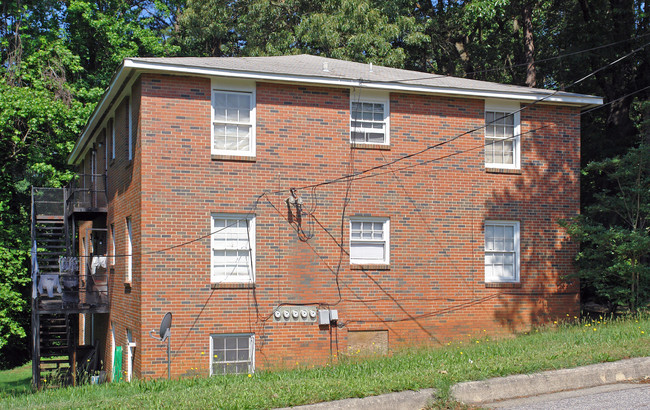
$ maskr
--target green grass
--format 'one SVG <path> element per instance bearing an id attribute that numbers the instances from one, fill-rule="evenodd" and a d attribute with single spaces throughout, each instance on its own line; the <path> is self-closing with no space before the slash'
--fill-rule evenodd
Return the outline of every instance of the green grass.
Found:
<path id="1" fill-rule="evenodd" d="M 17 396 L 32 392 L 31 385 L 31 377 L 32 375 L 31 362 L 30 362 L 22 366 L 6 371 L 0 371 L 0 398 L 3 398 Z"/>
<path id="2" fill-rule="evenodd" d="M 458 382 L 552 369 L 556 369 L 650 355 L 650 315 L 644 315 L 624 319 L 587 321 L 575 324 L 557 324 L 509 339 L 494 340 L 470 338 L 440 348 L 426 349 L 407 349 L 396 352 L 391 356 L 362 361 L 351 357 L 334 366 L 286 371 L 259 372 L 254 375 L 187 379 L 181 380 L 119 383 L 44 391 L 36 393 L 18 392 L 1 394 L 0 404 L 2 408 L 169 408 L 270 408 L 373 395 L 397 391 L 436 387 L 442 404 L 446 402 L 450 386 Z"/>

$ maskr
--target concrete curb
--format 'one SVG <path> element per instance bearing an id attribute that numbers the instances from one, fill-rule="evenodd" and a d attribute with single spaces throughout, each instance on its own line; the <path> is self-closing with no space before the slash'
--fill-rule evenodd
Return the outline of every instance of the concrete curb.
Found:
<path id="1" fill-rule="evenodd" d="M 575 368 L 541 372 L 528 375 L 517 375 L 486 380 L 460 383 L 452 387 L 451 396 L 456 400 L 466 404 L 478 404 L 510 399 L 592 387 L 621 382 L 638 380 L 650 378 L 650 357 L 627 359 L 616 362 L 597 364 Z"/>
<path id="2" fill-rule="evenodd" d="M 308 410 L 341 409 L 396 410 L 407 410 L 422 409 L 433 402 L 434 389 L 425 389 L 417 391 L 406 391 L 361 398 L 354 398 L 294 407 L 290 409 Z"/>

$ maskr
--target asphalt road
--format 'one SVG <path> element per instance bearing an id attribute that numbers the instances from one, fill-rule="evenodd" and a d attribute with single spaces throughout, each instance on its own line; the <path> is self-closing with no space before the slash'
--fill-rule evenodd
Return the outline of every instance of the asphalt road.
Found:
<path id="1" fill-rule="evenodd" d="M 650 409 L 650 384 L 622 383 L 621 384 L 605 385 L 591 388 L 547 394 L 525 398 L 508 400 L 495 403 L 485 404 L 481 406 L 486 408 L 523 409 L 529 410 L 533 409 L 556 410 L 566 409 L 571 410 L 615 409 L 617 410 Z"/>

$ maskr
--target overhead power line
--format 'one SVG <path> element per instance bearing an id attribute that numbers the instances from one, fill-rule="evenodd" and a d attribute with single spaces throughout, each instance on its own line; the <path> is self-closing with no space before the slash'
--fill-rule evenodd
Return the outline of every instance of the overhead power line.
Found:
<path id="1" fill-rule="evenodd" d="M 650 32 L 639 36 L 586 49 L 582 49 L 552 57 L 534 60 L 536 64 L 562 59 L 589 52 L 611 47 L 617 45 L 640 39 L 650 36 Z M 431 80 L 451 77 L 446 75 L 431 73 L 430 74 L 424 73 L 419 77 L 408 78 L 388 81 L 386 83 L 391 83 L 408 82 L 422 80 Z M 511 65 L 498 67 L 482 70 L 467 72 L 463 75 L 468 76 L 478 74 L 482 74 L 492 72 L 496 72 L 518 67 L 524 67 L 528 66 L 528 63 L 520 63 Z"/>
<path id="2" fill-rule="evenodd" d="M 309 189 L 348 180 L 378 169 L 384 168 L 396 163 L 421 155 L 433 149 L 450 143 L 462 137 L 484 129 L 489 125 L 501 119 L 497 117 L 494 121 L 471 129 L 456 135 L 447 140 L 426 147 L 418 151 L 401 156 L 389 162 L 378 165 L 350 174 L 345 175 L 326 181 L 318 183 L 306 185 L 296 189 Z M 614 65 L 647 47 L 650 43 L 647 43 L 642 46 L 607 64 L 595 70 L 569 85 L 566 88 L 572 87 L 582 82 L 600 72 Z M 539 99 L 509 114 L 510 115 L 521 112 L 547 100 L 560 92 L 560 90 L 555 90 L 554 92 Z"/>
<path id="3" fill-rule="evenodd" d="M 466 135 L 468 135 L 485 128 L 489 123 L 482 126 L 474 128 L 456 135 L 449 139 L 433 145 L 425 147 L 424 149 L 402 156 L 394 160 L 349 174 L 329 180 L 296 188 L 300 190 L 310 189 L 349 180 L 351 178 L 354 180 L 376 176 L 382 174 L 373 174 L 369 176 L 363 176 L 368 173 L 420 155 L 433 149 L 450 143 Z M 109 255 L 111 257 L 125 257 L 139 255 L 150 255 L 164 253 L 177 248 L 183 247 L 201 240 L 205 239 L 222 230 L 229 227 L 225 227 L 213 232 L 209 233 L 178 244 L 156 250 L 138 253 Z M 584 76 L 567 87 L 568 88 L 574 86 L 601 71 L 627 58 L 648 46 L 650 43 L 647 43 L 642 46 Z M 600 106 L 575 114 L 579 116 L 607 106 L 615 102 L 640 92 L 647 90 L 650 86 L 618 98 Z M 464 151 L 453 153 L 445 156 L 407 167 L 399 168 L 393 171 L 398 171 L 460 154 L 477 149 L 484 146 L 484 144 Z M 560 92 L 561 91 L 557 90 L 550 94 L 529 104 L 510 114 L 526 110 Z M 260 201 L 266 193 L 258 195 L 248 215 L 252 215 L 257 207 Z M 547 125 L 518 135 L 524 135 L 551 126 Z M 270 194 L 279 194 L 287 191 L 281 189 L 280 191 L 268 192 Z"/>

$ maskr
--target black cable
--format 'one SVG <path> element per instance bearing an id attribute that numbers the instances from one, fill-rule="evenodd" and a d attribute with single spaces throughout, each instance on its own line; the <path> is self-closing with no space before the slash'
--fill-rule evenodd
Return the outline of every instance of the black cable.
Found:
<path id="1" fill-rule="evenodd" d="M 360 269 L 366 277 L 372 281 L 377 287 L 407 315 L 411 316 L 393 296 L 388 292 L 364 269 Z M 309 242 L 305 242 L 334 275 L 335 271 L 325 262 L 324 257 L 317 252 Z M 440 341 L 436 338 L 427 330 L 423 326 L 418 323 L 418 326 L 433 339 L 440 343 Z M 353 289 L 346 285 L 346 288 L 360 301 L 365 304 L 362 298 L 359 297 Z M 335 242 L 342 251 L 349 255 L 348 251 L 340 244 L 335 240 Z M 340 297 L 339 300 L 332 304 L 326 304 L 329 306 L 337 306 L 342 300 Z M 282 216 L 278 209 L 277 209 L 267 197 L 267 200 L 272 207 Z M 380 316 L 376 313 L 366 304 L 366 305 L 376 317 Z"/>
<path id="2" fill-rule="evenodd" d="M 484 143 L 467 149 L 455 152 L 428 160 L 419 163 L 401 167 L 394 170 L 395 171 L 401 171 L 429 164 L 444 159 L 476 150 L 484 147 L 489 143 Z M 650 85 L 618 98 L 600 106 L 592 108 L 588 110 L 571 115 L 568 117 L 580 116 L 597 110 L 621 100 L 644 91 L 650 89 Z M 530 134 L 549 127 L 555 126 L 557 124 L 548 124 L 513 136 L 511 137 L 503 138 L 504 141 L 516 138 L 525 135 Z M 364 175 L 352 178 L 355 180 L 370 178 L 387 174 L 394 171 L 384 171 L 369 175 Z"/>
<path id="3" fill-rule="evenodd" d="M 450 143 L 462 137 L 484 129 L 489 125 L 497 121 L 502 118 L 498 118 L 493 121 L 461 133 L 447 140 L 426 147 L 418 151 L 404 155 L 386 163 L 371 167 L 355 173 L 341 176 L 330 180 L 319 183 L 302 186 L 296 189 L 307 189 L 337 183 L 342 181 L 346 181 L 350 178 L 358 179 L 357 177 L 372 171 L 386 167 L 398 162 L 420 155 L 433 149 Z M 634 54 L 648 46 L 650 43 L 647 43 L 642 46 L 611 62 L 599 68 L 567 86 L 566 88 L 572 87 L 580 83 L 588 78 Z M 512 115 L 528 109 L 543 102 L 548 99 L 561 92 L 559 89 L 522 107 L 519 109 L 507 114 Z"/>
<path id="4" fill-rule="evenodd" d="M 432 149 L 449 143 L 464 136 L 480 130 L 492 123 L 487 123 L 480 127 L 475 128 L 457 135 L 448 140 L 426 147 L 419 151 L 402 156 L 390 162 L 373 167 L 365 169 L 356 173 L 339 177 L 331 180 L 296 188 L 300 190 L 309 188 L 313 189 L 322 186 L 348 180 L 349 178 L 360 179 L 359 176 L 377 169 L 383 168 L 412 157 L 419 155 Z M 134 255 L 143 255 L 161 253 L 196 242 L 210 236 L 219 231 L 215 231 L 203 236 L 179 244 L 153 251 L 142 253 L 134 253 L 130 255 L 106 255 L 113 257 L 124 257 Z M 640 47 L 596 70 L 578 80 L 566 87 L 567 88 L 571 87 L 579 83 L 612 65 L 617 63 L 648 46 L 649 42 Z M 645 90 L 650 87 L 646 87 L 642 89 L 635 91 L 617 99 L 604 104 L 576 114 L 577 115 L 582 115 L 604 107 L 618 101 Z M 551 94 L 533 102 L 509 114 L 510 115 L 520 112 L 533 106 L 556 94 L 561 91 L 557 90 Z M 504 140 L 527 134 L 552 125 L 547 125 L 505 139 Z M 255 203 L 256 205 L 264 194 L 257 196 Z M 272 194 L 280 194 L 286 191 L 282 190 L 277 192 L 268 192 Z M 19 249 L 4 248 L 11 250 L 25 250 Z M 470 149 L 459 153 L 470 151 L 474 149 Z M 405 169 L 404 167 L 397 170 Z M 372 174 L 375 175 L 383 175 L 381 174 Z"/>
<path id="5" fill-rule="evenodd" d="M 588 52 L 610 47 L 620 44 L 650 36 L 650 32 L 646 34 L 640 35 L 633 38 L 626 39 L 611 43 L 590 48 L 579 50 L 556 56 L 535 60 L 535 64 L 543 63 L 554 60 L 561 59 Z M 423 73 L 423 77 L 385 81 L 385 83 L 395 83 L 415 81 L 428 79 L 433 80 L 440 78 L 458 78 L 453 76 L 429 73 Z M 523 67 L 528 66 L 528 63 L 520 63 L 511 65 L 476 71 L 466 72 L 463 74 L 466 76 L 506 70 L 518 67 Z"/>

